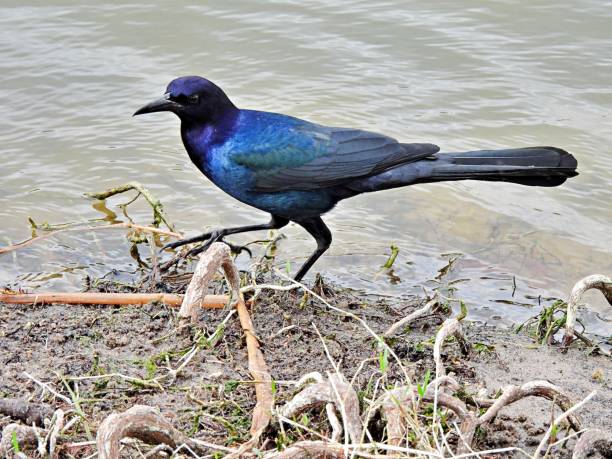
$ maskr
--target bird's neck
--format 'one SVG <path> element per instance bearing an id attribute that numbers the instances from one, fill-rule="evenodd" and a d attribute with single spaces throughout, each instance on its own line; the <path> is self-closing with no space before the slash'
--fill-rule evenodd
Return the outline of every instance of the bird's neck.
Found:
<path id="1" fill-rule="evenodd" d="M 210 162 L 214 147 L 225 143 L 235 130 L 239 114 L 239 110 L 235 107 L 227 110 L 220 116 L 216 116 L 214 120 L 203 120 L 181 119 L 181 136 L 185 147 L 191 160 L 201 171 L 207 175 L 207 167 Z"/>

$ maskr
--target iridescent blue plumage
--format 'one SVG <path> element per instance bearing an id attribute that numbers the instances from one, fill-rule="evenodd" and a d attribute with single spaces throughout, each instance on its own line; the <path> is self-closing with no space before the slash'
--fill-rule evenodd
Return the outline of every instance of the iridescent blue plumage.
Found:
<path id="1" fill-rule="evenodd" d="M 501 181 L 540 186 L 556 186 L 575 174 L 576 161 L 568 152 L 552 147 L 539 147 L 437 155 L 439 147 L 426 143 L 401 143 L 387 136 L 357 129 L 328 127 L 285 115 L 237 108 L 220 88 L 204 78 L 191 76 L 176 79 L 169 84 L 164 97 L 140 109 L 136 114 L 170 110 L 181 118 L 181 135 L 188 154 L 198 169 L 220 188 L 238 200 L 272 214 L 272 220 L 267 224 L 221 230 L 176 243 L 172 247 L 200 240 L 220 240 L 226 235 L 259 229 L 280 228 L 292 220 L 301 225 L 317 240 L 317 249 L 295 276 L 299 280 L 331 243 L 331 235 L 320 216 L 334 207 L 337 202 L 360 193 L 380 190 L 418 183 L 469 179 Z"/>
<path id="2" fill-rule="evenodd" d="M 187 150 L 194 163 L 211 181 L 228 194 L 245 203 L 275 215 L 290 218 L 298 211 L 304 217 L 318 215 L 332 208 L 335 203 L 333 196 L 327 190 L 288 190 L 284 193 L 259 191 L 257 187 L 258 179 L 281 168 L 303 164 L 307 156 L 312 156 L 314 152 L 321 148 L 313 138 L 294 132 L 299 120 L 282 115 L 245 110 L 241 110 L 229 130 L 223 141 L 219 141 L 214 132 L 209 129 L 198 126 L 187 126 L 182 129 L 183 140 Z M 280 131 L 287 133 L 283 139 L 275 138 L 273 133 Z"/>
<path id="3" fill-rule="evenodd" d="M 281 114 L 240 109 L 237 114 L 230 112 L 231 122 L 226 124 L 223 140 L 219 140 L 219 134 L 209 128 L 187 123 L 183 128 L 184 143 L 193 161 L 207 177 L 227 193 L 248 204 L 271 213 L 291 219 L 298 219 L 320 215 L 330 210 L 339 200 L 351 193 L 343 186 L 358 178 L 370 176 L 402 163 L 407 163 L 436 153 L 439 148 L 430 144 L 401 144 L 386 136 L 359 130 L 327 127 Z"/>

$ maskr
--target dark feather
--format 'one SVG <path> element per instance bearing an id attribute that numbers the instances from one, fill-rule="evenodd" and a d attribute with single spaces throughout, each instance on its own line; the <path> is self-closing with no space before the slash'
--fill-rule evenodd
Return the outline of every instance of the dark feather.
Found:
<path id="1" fill-rule="evenodd" d="M 315 157 L 301 165 L 256 171 L 256 180 L 255 191 L 266 192 L 274 192 L 292 190 L 313 190 L 345 184 L 357 179 L 372 176 L 399 165 L 413 162 L 439 152 L 439 147 L 432 144 L 403 144 L 390 137 L 365 131 L 352 129 L 328 128 L 329 139 L 323 154 L 309 155 Z"/>

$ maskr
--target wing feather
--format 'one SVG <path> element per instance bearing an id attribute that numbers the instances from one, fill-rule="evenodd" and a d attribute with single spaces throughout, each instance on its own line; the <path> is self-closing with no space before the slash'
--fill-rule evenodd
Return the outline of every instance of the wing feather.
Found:
<path id="1" fill-rule="evenodd" d="M 264 192 L 274 192 L 292 190 L 311 190 L 347 184 L 356 179 L 374 175 L 401 164 L 416 161 L 439 152 L 437 145 L 423 143 L 403 144 L 390 137 L 363 130 L 326 127 L 310 123 L 271 132 L 265 129 L 259 133 L 261 138 L 256 147 L 245 153 L 234 155 L 234 161 L 252 170 L 255 175 L 255 191 Z"/>

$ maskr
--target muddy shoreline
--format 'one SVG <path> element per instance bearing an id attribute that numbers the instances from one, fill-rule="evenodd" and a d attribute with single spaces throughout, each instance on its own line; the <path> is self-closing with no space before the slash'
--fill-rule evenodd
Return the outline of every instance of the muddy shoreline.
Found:
<path id="1" fill-rule="evenodd" d="M 0 396 L 46 402 L 55 408 L 67 406 L 60 399 L 44 392 L 23 373 L 50 384 L 59 393 L 74 399 L 76 391 L 84 417 L 67 433 L 72 443 L 88 441 L 100 422 L 113 411 L 123 411 L 136 403 L 156 406 L 183 433 L 228 447 L 246 441 L 255 399 L 247 364 L 243 333 L 234 316 L 227 319 L 229 310 L 202 310 L 197 327 L 188 336 L 176 334 L 176 309 L 159 304 L 121 307 L 68 305 L 24 306 L 0 304 Z M 296 392 L 291 383 L 308 373 L 332 371 L 331 358 L 364 398 L 371 395 L 373 381 L 381 377 L 381 364 L 375 341 L 356 320 L 333 311 L 315 298 L 295 292 L 264 292 L 258 297 L 251 312 L 263 353 L 276 386 L 276 405 L 288 400 Z M 564 355 L 558 347 L 537 345 L 524 334 L 466 323 L 465 332 L 472 349 L 468 357 L 461 354 L 457 345 L 447 345 L 442 352 L 447 371 L 461 382 L 465 393 L 492 396 L 507 383 L 519 385 L 532 380 L 546 380 L 563 388 L 575 403 L 595 389 L 598 394 L 579 412 L 584 426 L 612 431 L 612 363 L 607 356 L 588 355 L 578 342 Z M 548 401 L 531 397 L 504 408 L 496 420 L 478 433 L 477 450 L 512 447 L 533 451 L 552 419 L 561 412 Z M 390 325 L 424 304 L 422 299 L 401 300 L 363 298 L 350 291 L 319 284 L 319 291 L 330 304 L 363 318 L 376 333 L 383 333 Z M 433 337 L 446 316 L 441 311 L 418 320 L 387 341 L 413 380 L 422 381 L 435 368 L 432 359 Z M 218 336 L 179 372 L 172 384 L 161 387 L 146 382 L 173 369 L 198 337 L 211 337 L 217 332 Z M 389 386 L 402 379 L 396 366 L 390 363 L 383 380 Z M 64 452 L 65 457 L 86 457 L 95 451 L 92 445 Z M 553 457 L 571 457 L 573 438 L 564 446 L 555 448 Z M 297 429 L 285 433 L 293 441 L 309 437 Z M 325 423 L 311 412 L 310 424 L 326 431 Z M 0 429 L 11 421 L 7 416 L 0 416 Z M 126 451 L 127 457 L 138 457 L 135 451 Z M 272 425 L 268 439 L 278 433 Z M 220 334 L 218 325 L 226 318 Z M 217 291 L 224 289 L 219 281 Z"/>

